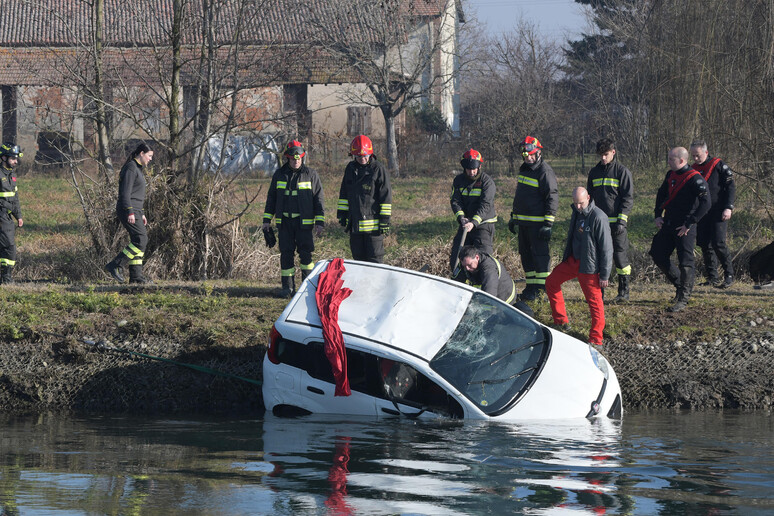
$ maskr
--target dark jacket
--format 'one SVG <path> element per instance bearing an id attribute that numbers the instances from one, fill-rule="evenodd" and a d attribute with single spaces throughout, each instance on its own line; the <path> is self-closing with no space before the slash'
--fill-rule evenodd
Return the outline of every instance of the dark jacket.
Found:
<path id="1" fill-rule="evenodd" d="M 711 201 L 711 209 L 722 211 L 726 209 L 734 210 L 735 194 L 735 184 L 732 170 L 721 160 L 708 156 L 706 160 L 700 165 L 695 164 L 691 167 L 701 173 L 707 183 Z"/>
<path id="2" fill-rule="evenodd" d="M 497 221 L 494 202 L 496 190 L 495 182 L 485 173 L 479 170 L 475 178 L 471 179 L 463 172 L 455 177 L 453 181 L 451 198 L 450 202 L 452 210 L 458 220 L 463 217 L 471 221 L 476 227 L 484 223 L 493 223 Z"/>
<path id="3" fill-rule="evenodd" d="M 669 188 L 692 170 L 691 166 L 686 166 L 675 172 L 669 171 L 657 193 L 654 214 L 656 218 L 663 216 L 665 224 L 675 228 L 682 226 L 688 227 L 694 224 L 706 214 L 710 207 L 710 200 L 707 183 L 699 173 L 690 178 L 678 192 L 670 203 L 664 209 L 664 204 L 669 196 Z"/>
<path id="4" fill-rule="evenodd" d="M 17 179 L 14 170 L 0 166 L 0 208 L 5 210 L 18 220 L 22 217 L 21 207 L 18 195 Z"/>
<path id="5" fill-rule="evenodd" d="M 480 252 L 480 258 L 478 268 L 474 273 L 466 272 L 466 283 L 482 290 L 510 304 L 515 299 L 516 295 L 515 285 L 508 272 L 502 264 L 495 258 L 485 253 Z"/>
<path id="6" fill-rule="evenodd" d="M 579 211 L 573 206 L 571 219 L 563 257 L 563 261 L 572 255 L 580 262 L 579 272 L 585 274 L 598 274 L 601 281 L 607 280 L 611 274 L 613 261 L 613 247 L 610 226 L 607 215 L 591 200 L 589 204 L 583 211 Z M 573 240 L 575 236 L 579 236 L 580 251 L 573 252 Z"/>
<path id="7" fill-rule="evenodd" d="M 389 175 L 385 167 L 373 155 L 367 165 L 360 165 L 354 160 L 347 165 L 341 185 L 337 209 L 337 218 L 347 220 L 347 230 L 354 233 L 378 233 L 381 227 L 389 226 L 391 214 L 391 191 Z"/>
<path id="8" fill-rule="evenodd" d="M 632 175 L 630 171 L 616 160 L 604 165 L 600 162 L 590 170 L 587 183 L 587 189 L 593 201 L 608 217 L 610 223 L 626 225 L 633 206 L 633 190 Z"/>
<path id="9" fill-rule="evenodd" d="M 557 181 L 553 170 L 542 158 L 534 164 L 523 163 L 520 168 L 511 217 L 517 220 L 520 225 L 530 226 L 553 225 L 558 206 L 558 194 Z"/>
<path id="10" fill-rule="evenodd" d="M 325 225 L 324 205 L 322 185 L 318 173 L 304 164 L 296 171 L 292 170 L 287 163 L 275 171 L 268 191 L 263 218 L 264 223 L 270 223 L 273 217 L 280 226 L 284 216 L 291 216 L 293 211 L 300 214 L 301 226 L 310 229 L 315 225 Z M 288 207 L 290 197 L 295 197 L 294 204 L 298 212 Z"/>
<path id="11" fill-rule="evenodd" d="M 135 159 L 131 158 L 124 164 L 119 175 L 119 186 L 117 204 L 116 210 L 119 217 L 123 218 L 128 216 L 131 211 L 138 215 L 142 215 L 146 192 L 146 181 L 142 169 L 143 168 Z"/>

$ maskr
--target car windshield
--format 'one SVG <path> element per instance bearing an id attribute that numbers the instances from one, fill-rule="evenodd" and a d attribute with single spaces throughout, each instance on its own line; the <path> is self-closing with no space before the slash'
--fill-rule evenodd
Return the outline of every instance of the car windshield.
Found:
<path id="1" fill-rule="evenodd" d="M 430 362 L 430 366 L 488 415 L 497 415 L 505 411 L 527 391 L 539 373 L 548 351 L 546 336 L 540 326 L 516 310 L 480 293 L 475 293 L 472 298 L 466 312 L 449 340 Z"/>

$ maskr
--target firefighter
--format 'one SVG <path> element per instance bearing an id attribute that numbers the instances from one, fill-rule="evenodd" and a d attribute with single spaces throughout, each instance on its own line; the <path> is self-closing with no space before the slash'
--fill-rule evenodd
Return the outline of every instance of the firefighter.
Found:
<path id="1" fill-rule="evenodd" d="M 464 245 L 459 254 L 460 266 L 464 273 L 465 282 L 490 294 L 510 304 L 516 300 L 516 291 L 515 284 L 506 269 L 500 261 L 473 245 Z"/>
<path id="2" fill-rule="evenodd" d="M 298 251 L 302 282 L 307 277 L 313 268 L 312 255 L 314 248 L 313 234 L 319 238 L 323 231 L 325 219 L 322 185 L 318 173 L 304 164 L 305 151 L 300 141 L 294 140 L 287 143 L 284 153 L 286 163 L 274 173 L 268 193 L 263 218 L 263 231 L 271 231 L 271 219 L 274 218 L 278 227 L 281 275 L 281 297 L 290 297 L 295 291 L 295 252 Z"/>
<path id="3" fill-rule="evenodd" d="M 735 200 L 735 184 L 732 170 L 719 158 L 709 156 L 706 142 L 702 140 L 695 140 L 691 145 L 689 150 L 694 162 L 692 168 L 701 172 L 708 186 L 711 203 L 710 211 L 697 224 L 697 243 L 702 250 L 707 280 L 705 284 L 714 286 L 718 288 L 727 288 L 733 284 L 734 278 L 732 259 L 726 244 L 728 221 L 731 217 Z M 718 258 L 724 272 L 724 280 L 720 280 L 717 273 Z"/>
<path id="4" fill-rule="evenodd" d="M 105 270 L 116 280 L 120 282 L 124 282 L 123 267 L 128 265 L 130 283 L 144 284 L 150 282 L 142 273 L 143 261 L 148 241 L 147 228 L 147 219 L 144 213 L 144 205 L 147 184 L 143 171 L 144 167 L 152 161 L 154 152 L 147 144 L 141 142 L 123 166 L 119 175 L 119 185 L 116 209 L 117 218 L 129 233 L 130 243 L 109 263 L 105 266 Z"/>
<path id="5" fill-rule="evenodd" d="M 2 185 L 0 187 L 0 206 L 2 210 L 0 217 L 0 282 L 4 284 L 10 284 L 14 282 L 12 272 L 16 262 L 15 228 L 24 226 L 18 194 L 17 181 L 14 169 L 18 164 L 18 159 L 23 156 L 18 145 L 11 143 L 3 143 L 0 147 L 0 165 Z"/>
<path id="6" fill-rule="evenodd" d="M 603 139 L 597 142 L 596 151 L 600 159 L 599 163 L 589 171 L 587 189 L 596 206 L 607 214 L 610 225 L 613 245 L 613 257 L 616 269 L 618 281 L 618 295 L 611 301 L 615 303 L 627 302 L 629 298 L 631 271 L 631 262 L 629 256 L 629 243 L 627 229 L 628 219 L 633 206 L 633 185 L 631 172 L 616 159 L 616 151 L 613 140 Z"/>
<path id="7" fill-rule="evenodd" d="M 652 241 L 649 253 L 654 262 L 676 288 L 676 295 L 672 306 L 667 309 L 671 312 L 678 312 L 686 307 L 693 288 L 695 275 L 694 258 L 694 250 L 696 238 L 696 223 L 706 214 L 710 207 L 710 199 L 707 184 L 700 172 L 692 169 L 688 164 L 689 155 L 688 150 L 682 147 L 675 147 L 669 153 L 668 161 L 670 169 L 657 193 L 654 217 L 654 222 L 658 230 Z M 670 256 L 676 250 L 679 263 L 679 269 L 671 262 Z"/>
<path id="8" fill-rule="evenodd" d="M 519 144 L 524 162 L 520 167 L 511 216 L 508 227 L 511 232 L 518 235 L 518 248 L 526 278 L 526 287 L 518 297 L 524 301 L 534 301 L 545 289 L 545 280 L 549 274 L 550 262 L 549 243 L 558 206 L 558 195 L 557 182 L 553 169 L 543 160 L 541 143 L 535 138 L 528 136 Z"/>
<path id="9" fill-rule="evenodd" d="M 373 152 L 372 141 L 366 136 L 360 135 L 352 140 L 349 155 L 354 158 L 346 167 L 341 185 L 337 208 L 337 219 L 350 235 L 350 247 L 353 259 L 377 263 L 382 263 L 384 254 L 384 236 L 389 232 L 392 206 L 392 195 L 389 176 L 387 170 L 377 159 Z"/>
<path id="10" fill-rule="evenodd" d="M 467 231 L 465 243 L 473 246 L 489 255 L 493 255 L 493 240 L 497 218 L 494 203 L 496 189 L 495 184 L 489 175 L 481 171 L 482 157 L 478 151 L 471 149 L 463 154 L 461 161 L 462 172 L 454 178 L 452 188 L 451 207 L 459 226 L 453 242 L 450 260 L 453 278 L 464 282 L 464 275 L 459 274 L 461 270 L 457 265 L 463 235 Z"/>

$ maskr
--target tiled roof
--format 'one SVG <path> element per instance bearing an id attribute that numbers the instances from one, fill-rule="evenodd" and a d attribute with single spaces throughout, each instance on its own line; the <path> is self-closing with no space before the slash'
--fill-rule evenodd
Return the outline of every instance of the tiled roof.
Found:
<path id="1" fill-rule="evenodd" d="M 237 77 L 242 87 L 300 83 L 318 84 L 359 82 L 359 75 L 320 49 L 305 50 L 303 54 L 294 56 L 293 66 L 286 66 L 286 61 L 277 58 L 275 47 L 254 47 L 240 51 Z M 88 55 L 71 48 L 0 48 L 0 85 L 32 85 L 51 86 L 80 84 L 89 74 L 93 66 Z M 129 48 L 110 48 L 103 53 L 103 69 L 107 83 L 135 86 L 168 83 L 168 63 L 156 62 L 147 49 Z M 181 72 L 181 83 L 186 84 L 195 84 L 198 64 L 196 51 L 189 49 L 183 52 L 182 58 L 185 63 Z M 224 68 L 215 76 L 227 80 L 232 76 L 233 56 L 222 50 L 219 58 L 214 61 Z M 164 77 L 157 75 L 159 68 Z"/>
<path id="2" fill-rule="evenodd" d="M 373 23 L 389 23 L 391 20 L 375 20 L 379 10 L 369 8 L 369 0 L 225 0 L 217 4 L 219 8 L 213 21 L 213 34 L 220 43 L 231 42 L 238 30 L 243 42 L 253 44 L 299 43 L 326 37 L 326 33 L 345 34 L 354 38 L 368 38 L 368 27 Z M 0 46 L 57 46 L 68 47 L 87 44 L 92 40 L 91 28 L 93 24 L 88 2 L 81 0 L 2 0 L 0 11 Z M 104 0 L 104 43 L 113 46 L 150 46 L 167 42 L 172 25 L 172 0 Z M 182 44 L 195 44 L 202 39 L 202 1 L 184 2 Z M 395 3 L 407 16 L 432 17 L 441 13 L 446 0 L 382 0 Z M 315 31 L 310 25 L 318 25 Z"/>

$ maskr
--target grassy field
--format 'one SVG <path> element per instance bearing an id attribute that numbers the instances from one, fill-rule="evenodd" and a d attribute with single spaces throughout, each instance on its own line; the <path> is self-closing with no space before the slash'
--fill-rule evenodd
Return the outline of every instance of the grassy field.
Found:
<path id="1" fill-rule="evenodd" d="M 275 314 L 284 304 L 270 296 L 279 282 L 278 251 L 266 249 L 258 235 L 268 179 L 252 179 L 242 183 L 248 192 L 261 191 L 261 195 L 239 224 L 244 237 L 255 250 L 253 273 L 233 279 L 202 282 L 169 282 L 157 278 L 154 288 L 130 292 L 114 284 L 101 269 L 106 257 L 93 256 L 83 225 L 83 215 L 78 199 L 67 179 L 29 174 L 19 179 L 25 224 L 17 233 L 19 285 L 0 290 L 6 308 L 0 331 L 7 338 L 20 338 L 26 330 L 62 331 L 63 323 L 72 331 L 87 331 L 104 323 L 101 319 L 129 319 L 137 333 L 158 334 L 195 341 L 218 341 L 220 336 L 246 335 L 264 332 L 273 317 L 240 317 L 253 304 L 260 304 L 266 313 Z M 393 231 L 387 239 L 387 262 L 415 270 L 427 264 L 431 273 L 445 276 L 452 237 L 456 229 L 448 200 L 453 172 L 428 176 L 408 176 L 393 180 Z M 644 302 L 664 303 L 672 294 L 646 253 L 655 230 L 651 219 L 656 190 L 664 171 L 635 172 L 635 207 L 629 223 L 634 275 L 633 300 L 645 295 Z M 773 239 L 771 227 L 761 223 L 763 213 L 752 210 L 745 184 L 738 184 L 739 200 L 729 229 L 730 245 L 741 277 L 740 288 L 751 288 L 750 279 L 744 277 L 748 253 Z M 498 217 L 495 250 L 521 288 L 523 273 L 516 250 L 516 237 L 506 229 L 516 182 L 514 177 L 496 173 Z M 585 184 L 586 178 L 579 170 L 577 159 L 553 162 L 559 180 L 560 206 L 552 242 L 553 264 L 560 259 L 570 213 L 572 187 Z M 318 243 L 315 258 L 349 257 L 347 234 L 334 222 L 340 175 L 324 172 L 325 205 L 329 224 Z M 610 310 L 607 332 L 614 338 L 635 325 L 639 314 L 632 310 Z M 583 314 L 585 307 L 579 289 L 568 284 L 569 309 Z M 707 302 L 733 305 L 740 297 L 707 291 Z M 537 304 L 537 313 L 545 318 L 547 303 Z M 697 303 L 702 303 L 702 289 L 697 289 Z M 76 280 L 67 274 L 77 270 Z M 690 325 L 679 332 L 690 333 Z"/>

